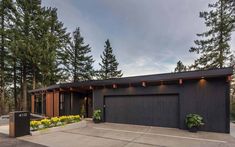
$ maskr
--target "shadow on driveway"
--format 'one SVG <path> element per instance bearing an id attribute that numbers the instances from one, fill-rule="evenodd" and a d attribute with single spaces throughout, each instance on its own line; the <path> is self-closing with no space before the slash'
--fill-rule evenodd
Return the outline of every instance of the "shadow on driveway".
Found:
<path id="1" fill-rule="evenodd" d="M 0 147 L 47 147 L 42 145 L 41 145 L 34 143 L 33 143 L 26 141 L 20 140 L 16 138 L 10 138 L 8 135 L 0 133 Z"/>

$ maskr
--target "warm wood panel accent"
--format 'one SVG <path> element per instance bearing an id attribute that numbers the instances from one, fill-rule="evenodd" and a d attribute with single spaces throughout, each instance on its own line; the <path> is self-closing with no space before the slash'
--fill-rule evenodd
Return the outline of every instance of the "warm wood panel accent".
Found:
<path id="1" fill-rule="evenodd" d="M 35 103 L 35 95 L 31 95 L 31 113 L 34 113 L 35 105 L 34 107 Z"/>
<path id="2" fill-rule="evenodd" d="M 47 92 L 46 95 L 46 116 L 51 117 L 53 117 L 53 92 Z"/>
<path id="3" fill-rule="evenodd" d="M 59 91 L 54 91 L 54 116 L 59 116 Z"/>

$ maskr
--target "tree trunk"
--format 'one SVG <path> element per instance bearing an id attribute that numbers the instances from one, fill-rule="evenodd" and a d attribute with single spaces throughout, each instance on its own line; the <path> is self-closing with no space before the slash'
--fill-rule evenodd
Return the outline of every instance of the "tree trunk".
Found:
<path id="1" fill-rule="evenodd" d="M 13 83 L 14 89 L 13 87 L 14 91 L 14 99 L 15 111 L 18 110 L 17 99 L 17 84 L 16 86 L 17 81 L 16 68 L 16 61 L 14 58 L 13 70 L 14 74 L 13 72 L 13 79 L 14 85 Z"/>
<path id="2" fill-rule="evenodd" d="M 23 64 L 22 79 L 22 92 L 23 106 L 23 110 L 27 111 L 27 87 L 26 72 L 26 66 L 27 65 Z"/>
<path id="3" fill-rule="evenodd" d="M 32 71 L 33 69 L 33 75 L 32 84 L 34 90 L 36 87 L 36 74 L 35 67 L 34 65 Z"/>
<path id="4" fill-rule="evenodd" d="M 223 56 L 224 50 L 223 52 L 224 48 L 223 50 L 223 43 L 224 43 L 223 39 L 224 41 L 223 36 L 223 32 L 224 34 L 222 27 L 223 29 L 223 10 L 224 12 L 223 8 L 223 4 L 224 6 L 223 1 L 221 1 L 220 6 L 220 15 L 219 13 L 220 17 L 220 22 L 221 20 L 220 27 L 220 33 L 219 37 L 220 35 L 219 46 L 219 68 L 222 68 L 223 66 L 223 61 L 224 61 Z"/>
<path id="5" fill-rule="evenodd" d="M 1 84 L 0 82 L 1 90 L 0 88 L 1 95 L 0 104 L 1 109 L 0 113 L 4 114 L 4 110 L 5 96 L 5 73 L 4 75 L 5 69 L 5 63 L 4 65 L 5 59 L 5 50 L 4 46 L 5 48 L 4 43 L 5 45 L 4 38 L 5 40 L 4 36 L 4 32 L 5 28 L 4 23 L 4 8 L 2 8 L 1 24 L 2 33 L 1 36 L 1 70 L 0 68 L 1 72 L 1 80 L 0 78 L 1 82 L 0 80 Z"/>

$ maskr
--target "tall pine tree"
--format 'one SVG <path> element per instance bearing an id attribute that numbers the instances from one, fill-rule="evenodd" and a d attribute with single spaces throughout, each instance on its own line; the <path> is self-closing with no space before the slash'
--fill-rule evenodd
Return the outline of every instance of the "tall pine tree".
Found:
<path id="1" fill-rule="evenodd" d="M 102 62 L 100 63 L 99 64 L 101 68 L 99 71 L 99 78 L 102 79 L 106 79 L 113 78 L 122 77 L 122 74 L 123 75 L 121 70 L 118 70 L 118 66 L 119 64 L 116 59 L 115 54 L 114 56 L 113 51 L 109 40 L 108 38 L 106 42 L 105 40 L 105 46 L 104 46 L 105 48 L 103 52 L 103 55 L 101 56 Z"/>
<path id="2" fill-rule="evenodd" d="M 54 84 L 67 78 L 66 75 L 65 64 L 67 60 L 67 56 L 65 53 L 65 49 L 69 44 L 69 33 L 66 32 L 66 28 L 64 28 L 63 23 L 58 20 L 57 13 L 57 9 L 53 8 L 46 8 L 41 6 L 41 0 L 17 0 L 13 2 L 13 0 L 0 0 L 0 104 L 0 113 L 2 112 L 2 108 L 7 106 L 2 102 L 6 102 L 6 98 L 11 98 L 11 104 L 14 97 L 16 110 L 22 109 L 27 110 L 29 97 L 28 98 L 27 90 L 49 85 Z"/>
<path id="3" fill-rule="evenodd" d="M 182 72 L 187 70 L 187 67 L 180 61 L 179 62 L 178 60 L 177 65 L 175 69 L 174 72 Z"/>
<path id="4" fill-rule="evenodd" d="M 0 3 L 0 114 L 3 113 L 4 113 L 4 107 L 6 100 L 6 88 L 8 80 L 7 81 L 8 77 L 7 76 L 9 72 L 7 72 L 8 70 L 8 62 L 7 62 L 9 58 L 9 45 L 8 47 L 9 41 L 9 37 L 8 33 L 10 29 L 10 23 L 12 16 L 11 8 L 13 3 L 12 0 L 1 0 Z"/>
<path id="5" fill-rule="evenodd" d="M 231 39 L 231 32 L 233 31 L 235 19 L 235 12 L 234 5 L 232 0 L 218 0 L 218 1 L 212 4 L 207 5 L 210 9 L 210 11 L 208 12 L 200 12 L 200 17 L 204 19 L 205 21 L 206 26 L 208 29 L 207 31 L 196 35 L 201 38 L 203 39 L 195 40 L 194 42 L 196 46 L 197 47 L 191 47 L 190 52 L 195 52 L 200 55 L 200 56 L 191 67 L 197 69 L 221 68 L 229 65 L 229 62 L 232 54 L 230 48 L 229 42 Z"/>
<path id="6" fill-rule="evenodd" d="M 67 65 L 68 69 L 72 75 L 73 79 L 74 82 L 79 81 L 89 80 L 93 78 L 94 74 L 94 70 L 92 65 L 94 62 L 94 61 L 91 55 L 89 55 L 91 51 L 91 48 L 87 45 L 84 44 L 84 38 L 81 36 L 79 27 L 78 29 L 77 27 L 73 34 L 71 43 L 70 48 L 67 49 L 68 58 L 68 62 L 69 64 Z"/>
<path id="7" fill-rule="evenodd" d="M 31 57 L 33 54 L 35 38 L 33 31 L 35 27 L 38 14 L 39 14 L 41 7 L 41 0 L 16 0 L 16 7 L 18 12 L 17 21 L 16 21 L 18 26 L 19 26 L 17 31 L 20 33 L 21 37 L 20 39 L 19 52 L 18 56 L 19 58 L 21 69 L 21 90 L 21 95 L 22 101 L 21 99 L 22 107 L 19 109 L 27 110 L 28 108 L 28 101 L 27 92 L 29 79 L 28 78 L 29 73 L 31 69 Z"/>
<path id="8" fill-rule="evenodd" d="M 69 43 L 69 33 L 66 32 L 66 28 L 64 28 L 63 23 L 58 20 L 57 13 L 57 9 L 53 8 L 48 8 L 50 9 L 43 9 L 43 17 L 41 22 L 40 20 L 41 27 L 38 27 L 43 29 L 41 33 L 42 35 L 37 39 L 38 41 L 39 46 L 41 50 L 40 62 L 38 66 L 39 70 L 39 75 L 38 79 L 40 83 L 41 81 L 41 86 L 47 86 L 62 81 L 67 78 L 67 74 L 65 72 L 65 67 L 64 65 L 66 60 L 65 51 Z"/>

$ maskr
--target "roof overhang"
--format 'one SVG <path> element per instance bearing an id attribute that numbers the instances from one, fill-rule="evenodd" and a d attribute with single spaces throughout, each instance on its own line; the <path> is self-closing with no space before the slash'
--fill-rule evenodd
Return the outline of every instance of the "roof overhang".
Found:
<path id="1" fill-rule="evenodd" d="M 102 86 L 116 84 L 129 84 L 145 82 L 150 82 L 175 81 L 181 79 L 186 80 L 202 78 L 207 78 L 224 77 L 229 76 L 233 74 L 233 68 L 229 67 L 227 68 L 214 69 L 206 70 L 188 71 L 184 72 L 172 73 L 156 74 L 150 75 L 136 76 L 130 77 L 116 78 L 104 80 L 95 80 L 79 82 L 69 83 L 65 83 L 53 85 L 43 88 L 31 90 L 30 89 L 29 93 L 35 93 L 45 91 L 51 91 L 55 89 L 66 88 L 73 88 L 86 87 L 89 89 L 90 86 Z"/>

